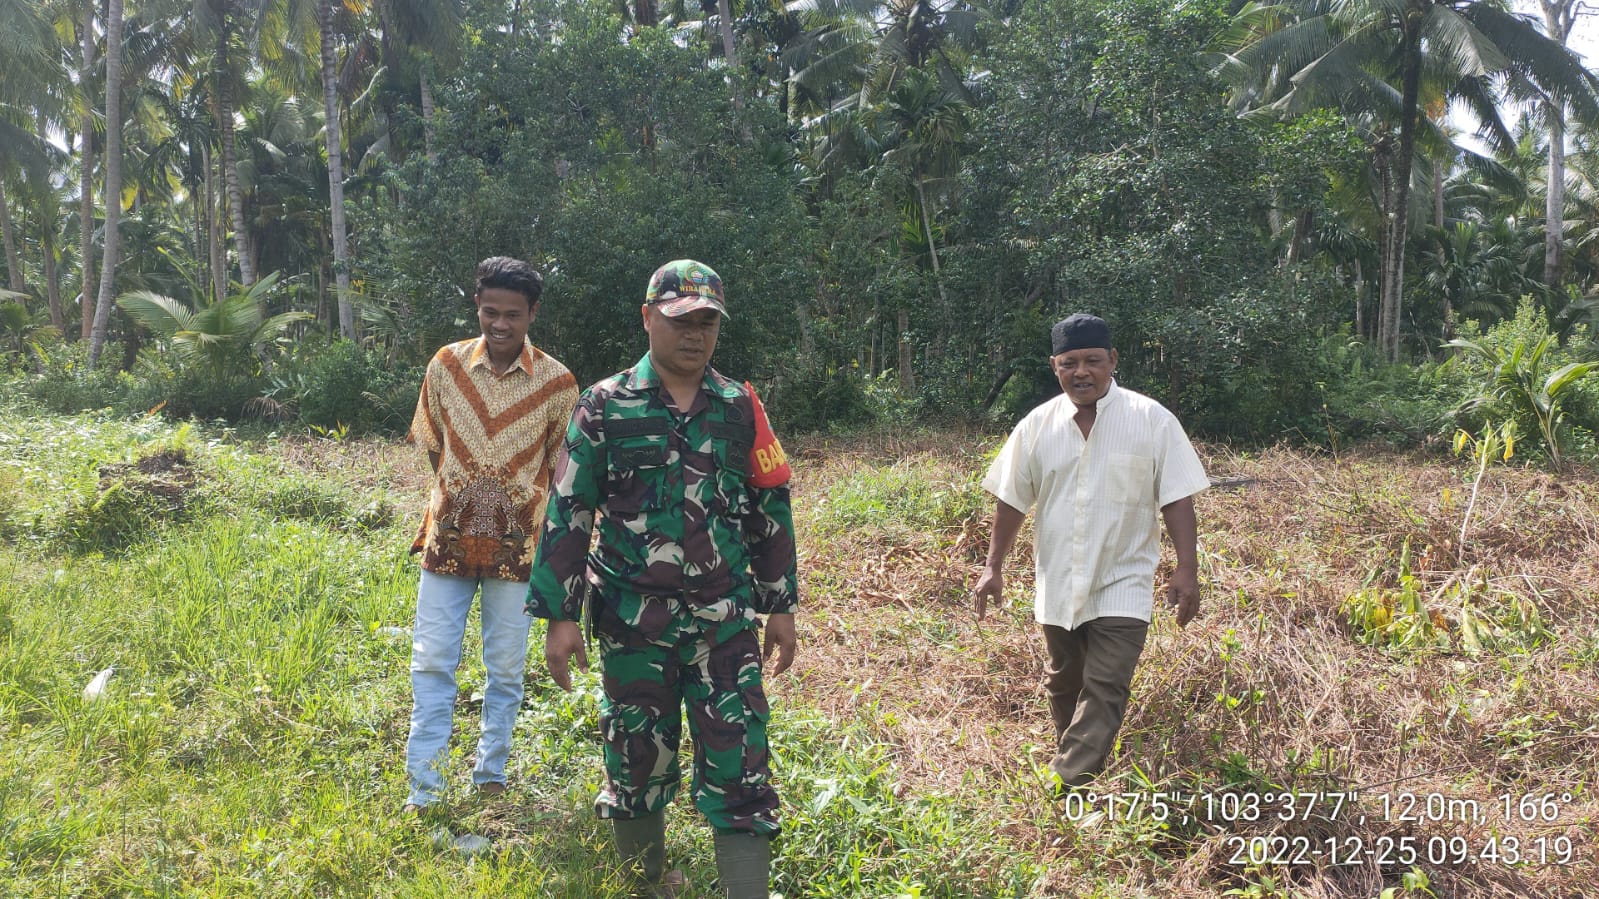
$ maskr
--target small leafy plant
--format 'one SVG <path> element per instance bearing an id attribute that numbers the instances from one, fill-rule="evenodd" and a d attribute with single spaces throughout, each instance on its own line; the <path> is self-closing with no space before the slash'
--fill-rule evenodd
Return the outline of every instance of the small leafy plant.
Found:
<path id="1" fill-rule="evenodd" d="M 1448 345 L 1462 350 L 1486 366 L 1489 378 L 1483 393 L 1466 401 L 1459 411 L 1468 413 L 1498 404 L 1508 407 L 1518 419 L 1532 419 L 1555 470 L 1563 469 L 1564 427 L 1566 420 L 1566 403 L 1580 381 L 1599 368 L 1596 362 L 1570 362 L 1552 371 L 1547 370 L 1553 362 L 1550 351 L 1554 344 L 1554 335 L 1546 335 L 1529 347 L 1529 338 L 1519 337 L 1508 347 L 1497 347 L 1484 342 L 1462 339 L 1451 340 Z"/>

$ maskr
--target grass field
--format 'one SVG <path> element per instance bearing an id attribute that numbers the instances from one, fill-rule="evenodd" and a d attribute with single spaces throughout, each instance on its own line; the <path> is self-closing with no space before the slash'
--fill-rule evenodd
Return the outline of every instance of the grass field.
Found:
<path id="1" fill-rule="evenodd" d="M 966 598 L 985 547 L 988 502 L 974 485 L 995 437 L 942 433 L 793 440 L 802 570 L 801 654 L 793 672 L 773 680 L 775 763 L 786 814 L 773 887 L 788 897 L 1213 896 L 1587 896 L 1599 878 L 1594 781 L 1599 774 L 1599 480 L 1491 468 L 1462 546 L 1458 538 L 1473 471 L 1434 457 L 1204 449 L 1211 475 L 1230 483 L 1199 498 L 1205 611 L 1185 630 L 1158 613 L 1120 746 L 1090 803 L 1047 803 L 1048 713 L 1037 682 L 1043 648 L 1029 620 L 1030 552 L 1012 558 L 1012 606 L 979 625 Z M 375 441 L 243 438 L 225 430 L 101 416 L 56 417 L 0 410 L 0 891 L 4 896 L 621 896 L 607 835 L 589 808 L 600 772 L 595 678 L 568 696 L 550 686 L 535 651 L 505 799 L 479 803 L 466 790 L 481 673 L 464 667 L 452 785 L 459 795 L 442 823 L 403 819 L 408 637 L 416 570 L 406 553 L 423 496 L 422 466 L 407 446 Z M 680 803 L 668 847 L 701 896 L 715 896 L 709 834 Z M 437 845 L 437 825 L 492 840 L 476 858 Z M 85 685 L 110 667 L 102 694 L 86 699 Z"/>

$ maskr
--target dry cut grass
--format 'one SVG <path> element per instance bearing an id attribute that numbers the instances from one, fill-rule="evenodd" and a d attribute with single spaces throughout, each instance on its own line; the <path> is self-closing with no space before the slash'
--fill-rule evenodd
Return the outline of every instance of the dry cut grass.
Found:
<path id="1" fill-rule="evenodd" d="M 986 551 L 990 511 L 976 489 L 992 439 L 937 435 L 836 444 L 801 440 L 794 448 L 806 627 L 797 678 L 786 686 L 840 719 L 864 719 L 896 747 L 901 791 L 966 795 L 1018 843 L 1050 861 L 1042 895 L 1213 895 L 1374 896 L 1408 874 L 1439 896 L 1582 896 L 1596 880 L 1599 754 L 1599 566 L 1599 478 L 1507 468 L 1492 469 L 1462 546 L 1458 539 L 1470 474 L 1449 461 L 1371 450 L 1337 457 L 1281 448 L 1250 456 L 1202 447 L 1211 476 L 1225 484 L 1199 497 L 1204 612 L 1185 630 L 1158 611 L 1119 748 L 1094 790 L 1148 803 L 1156 794 L 1181 794 L 1193 814 L 1187 823 L 1110 819 L 1103 800 L 1066 813 L 1048 802 L 1043 772 L 1053 738 L 1040 682 L 1044 650 L 1030 617 L 1031 535 L 1026 531 L 1006 571 L 1013 608 L 980 624 L 971 616 L 968 595 Z M 1393 607 L 1405 584 L 1423 607 L 1428 640 L 1371 645 L 1345 601 L 1361 592 Z M 905 473 L 976 497 L 931 527 L 907 528 L 889 512 Z M 1267 798 L 1287 792 L 1322 794 L 1318 811 L 1283 822 L 1281 802 L 1253 822 L 1207 807 L 1203 795 Z M 1275 836 L 1323 850 L 1296 863 L 1252 865 L 1233 858 L 1249 838 Z M 839 503 L 874 482 L 890 500 L 877 521 Z M 1510 836 L 1526 857 L 1542 838 L 1546 856 L 1509 865 L 1488 856 Z M 1326 841 L 1367 850 L 1360 865 L 1329 865 Z M 1461 640 L 1462 606 L 1490 642 L 1478 651 Z M 1545 820 L 1521 821 L 1521 797 L 1547 797 Z M 1570 857 L 1562 865 L 1549 850 L 1557 837 L 1569 841 Z M 1359 794 L 1334 814 L 1331 793 Z"/>

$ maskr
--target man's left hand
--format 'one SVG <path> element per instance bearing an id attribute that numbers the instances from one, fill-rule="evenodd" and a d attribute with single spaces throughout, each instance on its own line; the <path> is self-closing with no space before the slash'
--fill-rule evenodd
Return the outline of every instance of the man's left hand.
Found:
<path id="1" fill-rule="evenodd" d="M 1196 617 L 1199 610 L 1199 588 L 1197 566 L 1189 567 L 1179 566 L 1174 572 L 1168 585 L 1167 600 L 1175 606 L 1176 620 L 1180 627 L 1184 626 Z"/>
<path id="2" fill-rule="evenodd" d="M 788 669 L 792 663 L 797 645 L 797 638 L 793 613 L 775 613 L 768 616 L 766 623 L 763 644 L 763 659 L 770 661 L 775 650 L 777 659 L 770 672 L 774 676 L 782 673 Z"/>

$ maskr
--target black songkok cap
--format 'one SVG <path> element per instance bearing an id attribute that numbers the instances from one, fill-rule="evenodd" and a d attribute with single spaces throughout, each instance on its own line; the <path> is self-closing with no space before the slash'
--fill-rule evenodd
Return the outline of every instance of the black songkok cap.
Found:
<path id="1" fill-rule="evenodd" d="M 1052 330 L 1052 355 L 1057 356 L 1071 351 L 1090 348 L 1112 349 L 1111 336 L 1107 323 L 1099 317 L 1084 313 L 1076 313 L 1055 324 Z"/>

